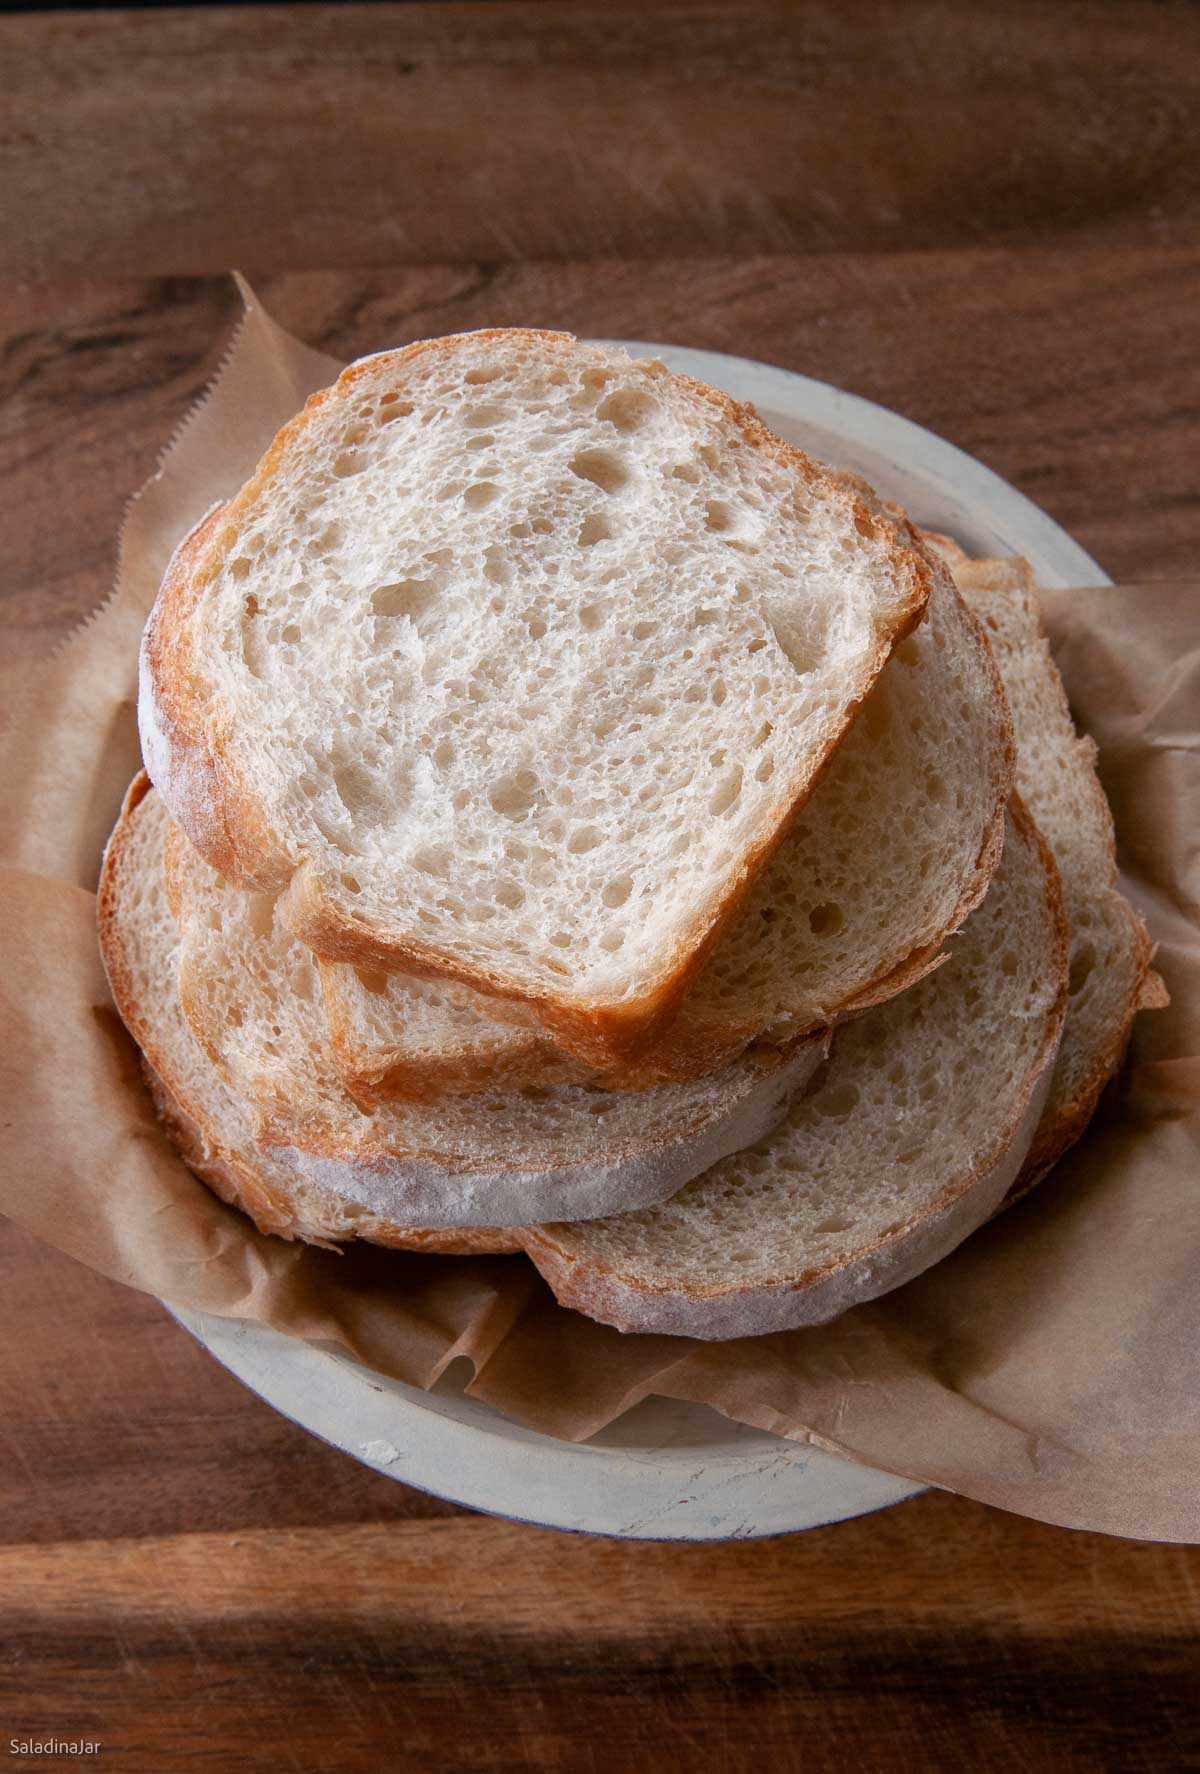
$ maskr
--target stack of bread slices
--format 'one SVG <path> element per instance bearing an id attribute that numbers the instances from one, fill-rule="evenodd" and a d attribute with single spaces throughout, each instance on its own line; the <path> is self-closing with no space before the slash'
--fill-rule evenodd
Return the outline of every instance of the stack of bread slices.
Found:
<path id="1" fill-rule="evenodd" d="M 922 535 L 859 481 L 816 464 L 723 395 L 649 361 L 552 333 L 495 330 L 427 342 L 357 362 L 283 430 L 242 492 L 207 515 L 173 557 L 143 639 L 139 711 L 146 771 L 131 787 L 106 855 L 99 898 L 101 941 L 116 1003 L 142 1051 L 161 1120 L 194 1172 L 271 1234 L 333 1245 L 351 1239 L 456 1254 L 526 1251 L 562 1302 L 620 1328 L 724 1338 L 815 1323 L 902 1282 L 945 1254 L 1042 1173 L 1081 1131 L 1121 1054 L 1135 1010 L 1157 992 L 1145 931 L 1116 888 L 1112 827 L 1087 741 L 1075 736 L 1023 562 L 970 563 L 947 539 Z"/>

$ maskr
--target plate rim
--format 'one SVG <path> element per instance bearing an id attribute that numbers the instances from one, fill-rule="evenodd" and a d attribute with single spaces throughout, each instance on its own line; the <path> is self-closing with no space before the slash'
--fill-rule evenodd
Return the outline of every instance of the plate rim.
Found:
<path id="1" fill-rule="evenodd" d="M 931 1488 L 926 1484 L 762 1431 L 749 1432 L 777 1444 L 774 1450 L 708 1457 L 714 1464 L 740 1464 L 746 1496 L 733 1487 L 738 1506 L 752 1511 L 730 1527 L 729 1495 L 715 1515 L 704 1515 L 695 1495 L 672 1500 L 684 1476 L 662 1462 L 652 1484 L 650 1463 L 627 1456 L 647 1494 L 657 1485 L 665 1494 L 655 1507 L 621 1523 L 593 1504 L 590 1520 L 574 1519 L 562 1499 L 545 1498 L 527 1515 L 494 1494 L 495 1446 L 534 1451 L 523 1477 L 531 1497 L 557 1456 L 565 1489 L 572 1464 L 602 1456 L 616 1461 L 623 1450 L 541 1436 L 473 1399 L 471 1413 L 489 1413 L 492 1459 L 480 1466 L 462 1457 L 486 1435 L 478 1423 L 430 1405 L 417 1388 L 402 1388 L 334 1351 L 301 1342 L 262 1324 L 197 1312 L 163 1300 L 169 1315 L 233 1376 L 286 1419 L 373 1471 L 465 1508 L 525 1525 L 607 1537 L 700 1543 L 796 1533 L 892 1507 Z M 939 434 L 865 397 L 759 359 L 663 342 L 605 339 L 639 357 L 656 356 L 798 426 L 826 430 L 849 451 L 882 457 L 898 480 L 913 474 L 905 459 L 916 457 L 919 477 L 950 515 L 941 519 L 952 529 L 954 511 L 971 503 L 1001 512 L 986 545 L 990 551 L 1026 553 L 1045 584 L 1112 584 L 1109 574 L 1046 511 L 991 468 Z M 347 1385 L 357 1384 L 361 1408 L 376 1393 L 416 1431 L 414 1446 L 400 1451 L 384 1436 L 355 1441 L 346 1429 L 318 1425 L 321 1384 L 336 1375 Z M 840 1477 L 860 1495 L 829 1513 L 811 1496 L 814 1481 Z M 699 1450 L 686 1462 L 694 1485 L 706 1466 Z M 763 1493 L 776 1493 L 785 1518 L 777 1520 Z M 307 1391 L 301 1403 L 292 1398 L 292 1378 Z M 810 1510 L 800 1507 L 805 1489 L 810 1493 Z M 745 1429 L 730 1420 L 731 1437 Z M 730 1491 L 726 1477 L 716 1487 Z"/>
<path id="2" fill-rule="evenodd" d="M 780 1537 L 838 1523 L 894 1506 L 930 1488 L 926 1483 L 889 1473 L 805 1443 L 752 1430 L 747 1432 L 766 1444 L 755 1453 L 708 1456 L 708 1463 L 727 1469 L 714 1473 L 710 1490 L 723 1492 L 722 1513 L 708 1514 L 703 1487 L 686 1497 L 676 1495 L 684 1484 L 696 1485 L 707 1462 L 700 1452 L 652 1467 L 653 1449 L 638 1450 L 636 1473 L 624 1475 L 641 1493 L 622 1508 L 607 1486 L 596 1482 L 590 1519 L 581 1519 L 559 1501 L 526 1513 L 494 1496 L 497 1444 L 521 1470 L 508 1473 L 509 1483 L 527 1485 L 547 1456 L 577 1470 L 562 1474 L 563 1489 L 582 1474 L 577 1463 L 607 1458 L 609 1473 L 591 1472 L 597 1482 L 634 1463 L 621 1448 L 605 1448 L 592 1441 L 572 1442 L 529 1430 L 480 1400 L 466 1401 L 488 1420 L 486 1426 L 430 1408 L 420 1389 L 377 1375 L 342 1353 L 307 1344 L 254 1321 L 228 1319 L 161 1301 L 168 1314 L 233 1377 L 288 1421 L 376 1473 L 472 1511 L 526 1526 L 597 1537 L 694 1544 Z M 349 1410 L 414 1418 L 421 1434 L 400 1450 L 385 1435 L 354 1439 L 325 1419 L 320 1392 L 335 1375 L 355 1390 Z M 814 1479 L 824 1488 L 847 1482 L 859 1492 L 849 1505 L 816 1502 L 812 1494 Z M 739 1511 L 763 1509 L 763 1491 L 778 1493 L 757 1520 Z M 695 1408 L 664 1398 L 657 1402 L 686 1412 Z M 272 1371 L 265 1375 L 256 1369 L 264 1355 Z M 746 1428 L 729 1419 L 731 1435 Z M 807 1492 L 809 1508 L 796 1507 Z M 374 1406 L 370 1393 L 388 1401 Z"/>

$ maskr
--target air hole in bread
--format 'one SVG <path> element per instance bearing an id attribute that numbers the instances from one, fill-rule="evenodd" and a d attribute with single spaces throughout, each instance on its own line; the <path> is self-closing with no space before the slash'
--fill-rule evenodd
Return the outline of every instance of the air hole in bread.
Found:
<path id="1" fill-rule="evenodd" d="M 525 817 L 534 806 L 538 787 L 538 778 L 531 770 L 522 769 L 502 777 L 490 788 L 488 796 L 489 802 L 494 811 L 506 817 L 517 819 Z"/>
<path id="2" fill-rule="evenodd" d="M 708 805 L 709 814 L 716 817 L 726 814 L 734 805 L 740 797 L 743 783 L 743 772 L 741 766 L 734 766 L 711 796 Z"/>
<path id="3" fill-rule="evenodd" d="M 727 688 L 723 679 L 718 678 L 711 686 L 710 695 L 712 704 L 717 707 L 721 707 L 727 699 Z"/>
<path id="4" fill-rule="evenodd" d="M 251 561 L 244 556 L 238 556 L 231 561 L 230 570 L 232 577 L 236 580 L 244 579 L 249 573 L 251 569 Z"/>
<path id="5" fill-rule="evenodd" d="M 471 510 L 481 510 L 493 503 L 498 494 L 498 487 L 493 482 L 483 481 L 469 486 L 463 494 L 463 502 Z"/>
<path id="6" fill-rule="evenodd" d="M 352 452 L 347 452 L 338 456 L 333 463 L 333 474 L 340 479 L 351 478 L 363 472 L 366 464 L 363 458 Z"/>
<path id="7" fill-rule="evenodd" d="M 582 607 L 579 614 L 579 619 L 582 627 L 589 632 L 595 631 L 603 625 L 605 613 L 605 605 L 592 603 Z"/>
<path id="8" fill-rule="evenodd" d="M 371 608 L 377 616 L 392 618 L 406 617 L 415 623 L 437 598 L 437 588 L 431 580 L 408 579 L 379 586 L 371 595 Z"/>
<path id="9" fill-rule="evenodd" d="M 815 1236 L 832 1235 L 846 1231 L 851 1229 L 854 1223 L 850 1218 L 842 1216 L 833 1216 L 820 1221 L 811 1229 Z"/>
<path id="10" fill-rule="evenodd" d="M 632 878 L 628 875 L 622 875 L 610 881 L 604 888 L 601 896 L 603 904 L 610 909 L 615 909 L 625 904 L 629 898 L 632 890 Z"/>
<path id="11" fill-rule="evenodd" d="M 490 545 L 484 552 L 483 574 L 490 582 L 501 585 L 509 584 L 511 576 L 510 568 L 500 549 L 494 545 Z"/>
<path id="12" fill-rule="evenodd" d="M 354 971 L 358 981 L 365 991 L 374 996 L 385 996 L 388 990 L 389 982 L 387 975 L 370 970 L 356 967 Z"/>
<path id="13" fill-rule="evenodd" d="M 568 842 L 567 847 L 569 854 L 585 854 L 595 848 L 601 841 L 601 832 L 596 826 L 585 826 L 575 830 Z"/>
<path id="14" fill-rule="evenodd" d="M 657 402 L 648 394 L 634 389 L 624 389 L 615 391 L 606 397 L 597 409 L 597 418 L 611 423 L 622 433 L 631 433 L 640 429 L 658 410 Z"/>
<path id="15" fill-rule="evenodd" d="M 1002 973 L 1007 977 L 1012 977 L 1016 974 L 1018 963 L 1017 955 L 1012 951 L 1007 951 L 1001 957 L 1000 966 Z"/>
<path id="16" fill-rule="evenodd" d="M 467 429 L 479 431 L 489 429 L 501 423 L 510 416 L 506 408 L 494 403 L 484 403 L 473 408 L 469 408 L 463 413 L 462 422 Z"/>
<path id="17" fill-rule="evenodd" d="M 705 505 L 705 522 L 707 530 L 719 534 L 729 532 L 734 526 L 734 515 L 732 509 L 726 502 L 718 500 L 708 500 Z"/>
<path id="18" fill-rule="evenodd" d="M 613 930 L 605 933 L 600 939 L 599 946 L 603 952 L 611 954 L 618 953 L 623 946 L 625 939 L 623 932 Z"/>
<path id="19" fill-rule="evenodd" d="M 347 873 L 343 873 L 340 878 L 343 886 L 349 892 L 353 894 L 357 894 L 361 892 L 361 885 L 357 878 L 351 874 Z"/>
<path id="20" fill-rule="evenodd" d="M 826 902 L 814 906 L 809 913 L 809 925 L 814 935 L 824 937 L 838 934 L 844 928 L 844 915 L 841 907 L 833 902 Z"/>
<path id="21" fill-rule="evenodd" d="M 419 872 L 441 879 L 446 878 L 451 866 L 452 859 L 450 850 L 445 845 L 433 845 L 417 850 L 412 857 L 412 866 Z"/>
<path id="22" fill-rule="evenodd" d="M 378 789 L 370 773 L 359 764 L 350 762 L 336 767 L 333 772 L 333 785 L 338 796 L 352 819 L 371 818 L 377 814 Z"/>
<path id="23" fill-rule="evenodd" d="M 581 479 L 591 482 L 603 492 L 610 495 L 619 491 L 628 481 L 628 471 L 623 461 L 615 452 L 602 449 L 592 449 L 580 452 L 570 461 L 571 472 Z"/>
<path id="24" fill-rule="evenodd" d="M 657 623 L 652 620 L 644 620 L 636 623 L 631 630 L 633 638 L 640 640 L 649 638 L 656 631 Z"/>
<path id="25" fill-rule="evenodd" d="M 607 520 L 600 513 L 590 513 L 584 519 L 580 528 L 578 540 L 581 547 L 590 547 L 611 538 L 612 532 Z"/>

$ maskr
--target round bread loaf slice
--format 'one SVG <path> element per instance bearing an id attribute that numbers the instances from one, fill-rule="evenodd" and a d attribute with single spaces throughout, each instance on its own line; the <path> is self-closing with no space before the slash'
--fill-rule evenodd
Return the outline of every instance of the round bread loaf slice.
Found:
<path id="1" fill-rule="evenodd" d="M 783 1043 L 905 989 L 937 963 L 944 941 L 981 899 L 999 856 L 1013 764 L 1007 707 L 983 632 L 944 573 L 938 573 L 922 624 L 895 651 L 818 786 L 689 988 L 670 1027 L 641 1056 L 598 1074 L 563 1056 L 528 1010 L 457 987 L 325 962 L 319 966 L 332 1050 L 344 1086 L 360 1103 L 432 1099 L 445 1092 L 477 1092 L 482 1082 L 594 1081 L 612 1088 L 640 1088 L 712 1072 L 760 1037 Z"/>
<path id="2" fill-rule="evenodd" d="M 186 844 L 168 885 L 180 912 L 179 997 L 189 1025 L 227 1084 L 248 1107 L 255 1138 L 276 1160 L 323 1190 L 400 1225 L 520 1225 L 556 1216 L 592 1215 L 601 1202 L 611 1211 L 666 1198 L 687 1179 L 776 1124 L 822 1057 L 824 1037 L 805 1039 L 789 1051 L 751 1052 L 712 1078 L 635 1093 L 609 1093 L 578 1086 L 495 1088 L 433 1106 L 402 1104 L 364 1112 L 343 1092 L 330 1058 L 314 958 L 279 922 L 271 899 L 230 887 Z M 132 816 L 158 822 L 160 870 L 168 821 L 157 796 L 139 802 Z"/>
<path id="3" fill-rule="evenodd" d="M 142 776 L 134 782 L 106 853 L 97 903 L 101 948 L 117 1008 L 140 1049 L 156 1108 L 172 1140 L 191 1169 L 225 1201 L 245 1212 L 264 1233 L 333 1247 L 357 1237 L 390 1247 L 456 1254 L 500 1253 L 520 1248 L 517 1234 L 494 1229 L 417 1227 L 393 1224 L 385 1217 L 312 1184 L 256 1145 L 247 1112 L 191 1035 L 179 1003 L 176 974 L 178 939 L 164 887 L 162 848 L 165 814 Z"/>
<path id="4" fill-rule="evenodd" d="M 589 1065 L 609 1066 L 650 1043 L 832 756 L 895 644 L 919 622 L 932 582 L 928 556 L 873 498 L 769 433 L 749 409 L 656 363 L 552 333 L 496 330 L 425 342 L 355 363 L 281 432 L 243 492 L 199 527 L 175 555 L 144 635 L 139 713 L 146 764 L 173 814 L 211 864 L 242 887 L 283 895 L 280 915 L 324 958 L 458 982 L 529 1006 L 559 1044 Z"/>
<path id="5" fill-rule="evenodd" d="M 954 542 L 935 536 L 930 540 L 944 548 L 963 594 L 984 625 L 1011 704 L 1017 750 L 1017 786 L 1054 854 L 1061 876 L 1071 942 L 1070 991 L 1064 1032 L 1043 1117 L 1013 1193 L 1014 1198 L 1039 1179 L 1084 1132 L 1106 1083 L 1120 1065 L 1137 1011 L 1166 1003 L 1165 987 L 1151 966 L 1153 949 L 1141 919 L 1117 887 L 1116 839 L 1111 812 L 1097 773 L 1095 744 L 1075 731 L 1064 687 L 1043 634 L 1031 567 L 1021 558 L 972 562 Z"/>
<path id="6" fill-rule="evenodd" d="M 249 1114 L 192 1038 L 169 988 L 174 931 L 167 923 L 150 822 L 123 821 L 111 845 L 101 901 L 109 963 L 123 1016 L 160 1069 L 155 1100 L 184 1156 L 218 1192 L 248 1212 L 264 1230 L 324 1241 L 363 1236 L 399 1246 L 461 1254 L 526 1249 L 563 1302 L 626 1329 L 723 1338 L 812 1324 L 900 1284 L 950 1251 L 995 1210 L 1024 1159 L 1045 1101 L 1066 991 L 1066 935 L 1054 864 L 1016 801 L 1010 842 L 988 898 L 956 941 L 949 965 L 843 1031 L 825 1072 L 775 1135 L 719 1164 L 660 1209 L 571 1226 L 422 1229 L 384 1222 L 279 1163 Z M 122 940 L 140 957 L 132 966 L 122 958 Z"/>
<path id="7" fill-rule="evenodd" d="M 1067 937 L 1056 870 L 1049 851 L 1015 796 L 1002 861 L 987 896 L 952 945 L 951 959 L 933 975 L 839 1031 L 828 1066 L 778 1129 L 753 1148 L 730 1156 L 658 1208 L 573 1226 L 548 1226 L 522 1235 L 525 1247 L 561 1302 L 624 1330 L 726 1339 L 817 1324 L 897 1286 L 938 1261 L 993 1214 L 1022 1165 L 1043 1107 L 1063 1020 L 1067 980 Z"/>

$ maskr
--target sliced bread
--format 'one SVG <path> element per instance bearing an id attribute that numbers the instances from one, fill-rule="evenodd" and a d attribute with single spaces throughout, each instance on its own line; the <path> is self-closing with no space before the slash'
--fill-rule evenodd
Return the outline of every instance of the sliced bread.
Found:
<path id="1" fill-rule="evenodd" d="M 324 958 L 458 982 L 529 1005 L 562 1045 L 589 1065 L 609 1066 L 651 1041 L 832 756 L 893 647 L 920 619 L 932 582 L 928 555 L 872 498 L 769 433 L 749 409 L 654 362 L 550 332 L 494 331 L 425 342 L 356 363 L 281 432 L 248 485 L 193 532 L 170 566 L 143 641 L 140 717 L 146 763 L 171 811 L 214 867 L 245 888 L 281 894 L 284 921 Z"/>
<path id="2" fill-rule="evenodd" d="M 148 1081 L 159 1115 L 186 1162 L 224 1200 L 244 1211 L 264 1233 L 328 1246 L 359 1238 L 393 1247 L 472 1255 L 518 1249 L 517 1234 L 471 1228 L 417 1228 L 396 1224 L 303 1178 L 257 1145 L 246 1111 L 196 1042 L 181 1012 L 176 979 L 177 933 L 167 901 L 162 864 L 164 812 L 143 776 L 133 783 L 106 853 L 97 902 L 101 948 L 117 1008 L 142 1051 Z"/>
<path id="3" fill-rule="evenodd" d="M 985 626 L 1011 704 L 1017 748 L 1018 787 L 1058 862 L 1071 941 L 1070 992 L 1064 1033 L 1045 1110 L 1016 1190 L 1035 1182 L 1085 1130 L 1107 1081 L 1120 1064 L 1136 1011 L 1165 1003 L 1165 990 L 1151 966 L 1153 950 L 1143 923 L 1118 888 L 1115 833 L 1111 813 L 1096 771 L 1094 742 L 1076 733 L 1063 685 L 1043 635 L 1031 568 L 1020 558 L 972 562 L 953 544 L 937 538 L 947 549 L 960 589 Z"/>
<path id="4" fill-rule="evenodd" d="M 936 965 L 944 941 L 981 899 L 1000 853 L 1005 802 L 1012 785 L 1012 753 L 1006 705 L 983 633 L 945 576 L 938 574 L 920 627 L 897 648 L 814 793 L 683 998 L 678 1016 L 649 1049 L 619 1068 L 597 1075 L 563 1057 L 527 1010 L 459 987 L 323 961 L 320 970 L 332 1049 L 344 1086 L 363 1104 L 476 1090 L 489 1078 L 525 1083 L 593 1080 L 611 1087 L 642 1087 L 713 1071 L 762 1035 L 780 1043 L 896 993 Z"/>
<path id="5" fill-rule="evenodd" d="M 254 1138 L 281 1162 L 333 1194 L 400 1224 L 513 1225 L 596 1213 L 599 1202 L 610 1212 L 663 1199 L 710 1164 L 774 1126 L 821 1059 L 824 1037 L 806 1039 L 787 1050 L 753 1051 L 707 1079 L 634 1093 L 614 1093 L 568 1085 L 511 1090 L 496 1086 L 433 1106 L 398 1103 L 363 1112 L 342 1090 L 329 1053 L 315 964 L 309 950 L 289 935 L 270 898 L 231 888 L 187 843 L 180 845 L 168 884 L 170 904 L 179 911 L 178 990 L 188 1024 L 228 1084 L 252 1111 Z M 168 823 L 159 799 L 150 795 L 134 812 L 159 823 L 161 846 Z"/>
<path id="6" fill-rule="evenodd" d="M 992 1213 L 1021 1165 L 1045 1098 L 1065 998 L 1067 941 L 1054 865 L 1019 803 L 1014 800 L 1009 844 L 989 896 L 955 944 L 951 964 L 843 1031 L 825 1073 L 774 1136 L 720 1163 L 657 1210 L 575 1225 L 421 1229 L 384 1223 L 279 1162 L 186 1027 L 171 989 L 172 931 L 153 858 L 159 842 L 152 819 L 122 821 L 111 845 L 101 897 L 110 970 L 124 1019 L 160 1071 L 152 1080 L 161 1111 L 186 1160 L 221 1194 L 249 1213 L 264 1230 L 324 1241 L 362 1236 L 403 1247 L 464 1254 L 525 1249 L 563 1302 L 619 1327 L 718 1339 L 815 1323 L 899 1284 L 943 1256 Z"/>
<path id="7" fill-rule="evenodd" d="M 947 1254 L 995 1211 L 1024 1161 L 1048 1088 L 1066 1002 L 1067 938 L 1057 874 L 1048 849 L 1015 796 L 1003 856 L 987 896 L 956 938 L 947 964 L 903 994 L 840 1030 L 826 1069 L 777 1130 L 750 1150 L 730 1156 L 658 1208 L 587 1224 L 548 1226 L 522 1234 L 526 1249 L 561 1302 L 621 1329 L 723 1339 L 815 1324 L 903 1283 Z"/>

